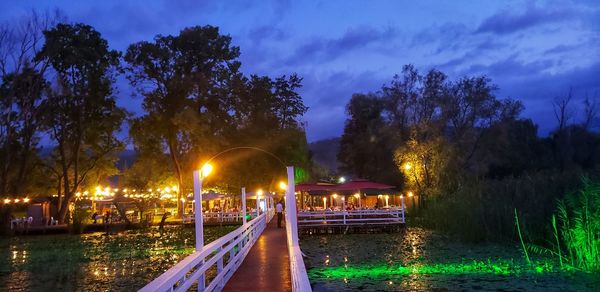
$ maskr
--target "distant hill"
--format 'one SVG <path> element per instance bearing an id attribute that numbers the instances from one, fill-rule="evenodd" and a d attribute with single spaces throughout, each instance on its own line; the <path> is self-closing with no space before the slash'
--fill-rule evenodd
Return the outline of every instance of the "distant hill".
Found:
<path id="1" fill-rule="evenodd" d="M 312 154 L 312 161 L 328 169 L 332 172 L 337 172 L 338 164 L 337 157 L 338 151 L 339 153 L 340 138 L 331 138 L 333 139 L 328 139 L 316 141 L 309 144 L 309 148 Z"/>

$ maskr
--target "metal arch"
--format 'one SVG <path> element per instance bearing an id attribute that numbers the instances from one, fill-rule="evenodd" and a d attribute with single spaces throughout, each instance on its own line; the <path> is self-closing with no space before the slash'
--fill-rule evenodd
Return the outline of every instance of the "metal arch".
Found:
<path id="1" fill-rule="evenodd" d="M 241 149 L 247 149 L 259 151 L 269 155 L 277 160 L 284 168 L 288 166 L 278 157 L 274 154 L 261 148 L 249 146 L 238 146 L 240 147 L 235 147 L 224 150 L 216 154 L 207 160 L 203 165 L 208 163 L 212 161 L 212 160 L 225 153 Z"/>

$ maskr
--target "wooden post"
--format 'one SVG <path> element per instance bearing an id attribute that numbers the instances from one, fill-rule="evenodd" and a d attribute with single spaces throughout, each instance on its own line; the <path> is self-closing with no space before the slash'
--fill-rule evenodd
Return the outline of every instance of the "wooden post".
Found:
<path id="1" fill-rule="evenodd" d="M 247 222 L 246 215 L 247 217 L 246 204 L 246 194 L 245 187 L 242 187 L 242 193 L 241 198 L 242 202 L 243 218 L 243 224 L 245 225 Z"/>

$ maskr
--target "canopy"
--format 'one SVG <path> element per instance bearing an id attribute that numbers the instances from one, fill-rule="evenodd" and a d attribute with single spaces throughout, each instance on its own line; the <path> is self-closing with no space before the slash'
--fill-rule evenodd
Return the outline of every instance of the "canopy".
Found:
<path id="1" fill-rule="evenodd" d="M 343 192 L 347 193 L 360 191 L 369 194 L 378 194 L 382 190 L 389 190 L 395 188 L 394 186 L 373 182 L 363 179 L 355 179 L 350 181 L 343 184 L 337 185 L 329 183 L 302 183 L 296 185 L 296 191 L 307 192 L 312 195 L 322 195 L 327 194 L 333 192 Z"/>
<path id="2" fill-rule="evenodd" d="M 331 188 L 336 186 L 335 185 L 330 183 L 325 183 L 319 182 L 317 183 L 302 183 L 298 184 L 295 186 L 295 190 L 301 192 L 326 191 L 333 189 Z"/>
<path id="3" fill-rule="evenodd" d="M 202 200 L 205 201 L 215 200 L 219 200 L 231 197 L 231 195 L 226 194 L 222 194 L 214 192 L 215 191 L 210 191 L 210 192 L 202 194 Z"/>
<path id="4" fill-rule="evenodd" d="M 393 189 L 394 186 L 373 182 L 363 179 L 355 179 L 348 182 L 344 183 L 340 185 L 337 185 L 331 190 L 336 191 L 348 191 L 369 190 L 380 190 Z"/>

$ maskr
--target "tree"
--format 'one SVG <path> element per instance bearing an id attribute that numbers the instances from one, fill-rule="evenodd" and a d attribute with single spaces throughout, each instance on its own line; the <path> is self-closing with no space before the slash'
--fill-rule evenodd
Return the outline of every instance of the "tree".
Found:
<path id="1" fill-rule="evenodd" d="M 42 105 L 45 111 L 44 120 L 48 134 L 56 144 L 53 156 L 62 180 L 61 190 L 59 199 L 58 218 L 59 222 L 66 222 L 69 205 L 74 199 L 74 194 L 78 191 L 88 175 L 100 165 L 102 161 L 115 155 L 123 144 L 114 137 L 115 132 L 119 129 L 126 114 L 125 110 L 117 106 L 113 94 L 114 70 L 119 62 L 119 53 L 108 48 L 108 43 L 91 26 L 83 24 L 61 24 L 49 30 L 43 31 L 46 41 L 42 49 L 36 56 L 36 60 L 47 60 L 56 76 L 56 83 L 52 91 Z"/>
<path id="2" fill-rule="evenodd" d="M 41 48 L 43 40 L 42 31 L 55 23 L 61 17 L 59 12 L 41 14 L 33 11 L 23 18 L 0 26 L 0 180 L 0 195 L 12 194 L 19 195 L 32 190 L 33 181 L 24 178 L 32 172 L 39 159 L 37 154 L 38 136 L 40 129 L 40 102 L 45 98 L 48 85 L 44 76 L 48 65 L 45 60 L 36 60 L 35 56 Z"/>
<path id="3" fill-rule="evenodd" d="M 403 179 L 394 164 L 393 153 L 395 145 L 395 133 L 393 129 L 387 125 L 383 116 L 384 104 L 381 99 L 374 95 L 354 94 L 347 106 L 347 111 L 349 118 L 346 122 L 343 134 L 340 141 L 340 151 L 338 155 L 341 171 L 350 173 L 362 178 L 370 179 L 400 185 Z"/>
<path id="4" fill-rule="evenodd" d="M 184 177 L 188 170 L 197 167 L 199 152 L 206 153 L 219 142 L 215 138 L 222 130 L 217 127 L 230 120 L 228 113 L 232 103 L 228 98 L 228 84 L 238 73 L 239 64 L 236 60 L 240 49 L 231 45 L 231 38 L 220 34 L 218 28 L 210 26 L 185 28 L 176 36 L 167 36 L 157 35 L 153 42 L 141 42 L 130 45 L 125 56 L 127 76 L 131 83 L 144 98 L 143 107 L 146 114 L 132 121 L 135 128 L 141 131 L 132 135 L 144 135 L 151 132 L 160 147 L 155 149 L 158 154 L 165 152 L 169 154 L 178 184 L 178 203 L 186 189 Z M 149 145 L 136 145 L 141 148 Z"/>

